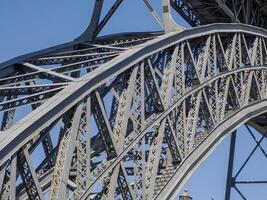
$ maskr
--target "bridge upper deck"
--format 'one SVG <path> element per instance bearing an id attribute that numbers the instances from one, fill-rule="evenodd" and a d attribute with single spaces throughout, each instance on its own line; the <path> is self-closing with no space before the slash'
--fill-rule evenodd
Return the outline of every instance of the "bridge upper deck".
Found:
<path id="1" fill-rule="evenodd" d="M 213 23 L 231 23 L 229 22 L 250 24 L 257 26 L 265 28 L 267 27 L 267 2 L 263 0 L 171 0 L 172 7 L 192 26 L 196 26 Z"/>

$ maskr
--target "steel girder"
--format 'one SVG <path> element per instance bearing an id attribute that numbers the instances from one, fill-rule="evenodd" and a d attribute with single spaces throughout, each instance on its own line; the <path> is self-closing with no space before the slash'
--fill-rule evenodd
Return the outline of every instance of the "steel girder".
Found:
<path id="1" fill-rule="evenodd" d="M 24 57 L 1 68 L 6 76 L 1 79 L 2 102 L 2 130 L 0 138 L 0 154 L 1 174 L 0 172 L 1 199 L 17 198 L 22 199 L 45 199 L 44 194 L 48 192 L 48 199 L 85 199 L 89 197 L 95 199 L 111 199 L 115 198 L 128 199 L 161 199 L 174 197 L 178 190 L 194 170 L 227 134 L 241 124 L 266 111 L 267 102 L 266 31 L 252 26 L 237 24 L 216 24 L 179 32 L 175 32 L 160 36 L 152 37 L 146 35 L 120 42 L 109 40 L 97 43 L 69 44 L 59 48 Z M 17 122 L 13 120 L 17 110 L 28 105 L 34 111 Z M 38 154 L 39 162 L 32 163 Z M 40 151 L 45 155 L 41 158 Z"/>
<path id="2" fill-rule="evenodd" d="M 214 23 L 240 23 L 251 24 L 255 26 L 266 28 L 267 27 L 266 23 L 267 5 L 265 1 L 261 0 L 245 0 L 241 1 L 237 0 L 171 0 L 171 4 L 174 9 L 192 26 L 197 26 Z"/>

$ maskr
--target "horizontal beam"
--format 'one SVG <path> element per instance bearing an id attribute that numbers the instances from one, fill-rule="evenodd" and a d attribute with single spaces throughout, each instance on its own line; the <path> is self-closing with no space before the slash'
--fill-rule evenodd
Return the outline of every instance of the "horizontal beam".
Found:
<path id="1" fill-rule="evenodd" d="M 55 78 L 65 82 L 71 81 L 75 81 L 75 78 L 70 77 L 59 73 L 57 73 L 48 69 L 45 69 L 41 67 L 34 65 L 30 63 L 22 63 L 23 66 L 30 69 L 32 71 L 43 72 L 50 75 L 55 77 Z"/>

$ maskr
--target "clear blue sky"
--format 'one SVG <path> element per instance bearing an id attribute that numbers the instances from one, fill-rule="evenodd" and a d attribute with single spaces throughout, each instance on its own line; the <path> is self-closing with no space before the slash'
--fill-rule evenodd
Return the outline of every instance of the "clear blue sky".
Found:
<path id="1" fill-rule="evenodd" d="M 0 0 L 0 63 L 16 56 L 73 40 L 76 37 L 85 29 L 89 22 L 93 4 L 93 0 L 29 0 L 25 1 L 13 0 Z M 216 200 L 223 200 L 224 196 L 229 146 L 229 138 L 228 137 L 200 167 L 193 175 L 186 186 L 190 191 L 195 200 L 209 200 L 213 197 Z M 141 0 L 125 0 L 121 7 L 111 20 L 110 24 L 102 31 L 102 35 L 113 33 L 135 31 L 143 31 L 160 30 L 159 26 L 148 12 Z M 260 151 L 257 151 L 257 155 L 253 159 L 245 170 L 249 173 L 241 173 L 240 180 L 245 180 L 247 177 L 250 180 L 267 180 L 267 176 L 266 169 L 267 163 Z M 253 142 L 242 126 L 238 132 L 238 154 L 236 163 L 239 167 L 245 159 L 245 155 L 253 148 Z M 266 192 L 264 196 L 264 190 L 266 191 L 267 185 L 259 186 L 254 193 L 253 186 L 247 187 L 240 187 L 240 190 L 244 190 L 249 199 L 266 200 Z M 176 13 L 174 16 L 175 20 L 187 28 L 188 26 Z M 157 10 L 160 10 L 160 4 L 161 0 L 151 0 Z M 106 0 L 108 4 L 104 9 L 106 11 L 114 0 Z M 232 200 L 240 199 L 234 192 Z M 266 140 L 263 145 L 267 149 Z"/>

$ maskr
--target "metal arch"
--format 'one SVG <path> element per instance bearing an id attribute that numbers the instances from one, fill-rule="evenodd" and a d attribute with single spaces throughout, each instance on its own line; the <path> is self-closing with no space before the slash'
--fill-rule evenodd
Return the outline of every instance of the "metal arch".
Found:
<path id="1" fill-rule="evenodd" d="M 149 43 L 143 48 L 138 46 L 134 49 L 130 50 L 113 61 L 111 65 L 107 64 L 87 75 L 77 80 L 53 99 L 50 100 L 43 105 L 46 109 L 41 112 L 41 117 L 39 111 L 41 107 L 33 112 L 11 128 L 5 132 L 0 136 L 1 140 L 0 147 L 0 154 L 1 164 L 6 161 L 5 157 L 9 157 L 15 151 L 14 146 L 18 148 L 28 141 L 20 141 L 14 140 L 16 137 L 23 138 L 20 136 L 25 134 L 25 139 L 31 135 L 32 138 L 37 131 L 42 129 L 45 126 L 52 122 L 64 112 L 74 105 L 87 95 L 93 90 L 111 77 L 116 75 L 121 69 L 125 70 L 131 66 L 133 61 L 137 63 L 147 56 L 177 43 L 183 40 L 219 32 L 240 32 L 253 34 L 264 37 L 267 33 L 265 30 L 247 25 L 239 24 L 215 24 L 196 28 L 175 34 L 173 33 L 168 34 L 171 36 L 163 36 L 151 41 L 151 46 Z M 9 144 L 16 142 L 16 144 L 12 144 L 9 148 Z M 54 113 L 58 113 L 55 117 Z M 34 124 L 38 122 L 38 126 Z M 35 130 L 31 128 L 35 126 Z M 30 133 L 27 129 L 31 129 Z M 39 119 L 36 117 L 39 116 Z"/>
<path id="2" fill-rule="evenodd" d="M 51 146 L 52 150 L 46 147 L 48 155 L 34 171 L 30 159 L 27 159 L 27 170 L 19 170 L 21 176 L 28 178 L 37 174 L 30 187 L 25 187 L 26 181 L 20 184 L 17 189 L 19 197 L 23 197 L 33 193 L 42 196 L 42 191 L 50 189 L 50 199 L 63 198 L 58 196 L 59 191 L 73 199 L 100 198 L 107 199 L 120 196 L 125 199 L 151 199 L 169 193 L 173 178 L 194 153 L 199 160 L 202 156 L 201 151 L 203 144 L 210 142 L 214 143 L 218 137 L 223 136 L 217 130 L 234 117 L 238 120 L 237 125 L 254 116 L 262 113 L 266 106 L 266 88 L 267 71 L 265 58 L 267 53 L 266 44 L 266 31 L 252 26 L 237 24 L 215 24 L 178 33 L 174 32 L 131 47 L 119 53 L 116 57 L 77 79 L 77 73 L 70 73 L 70 77 L 75 78 L 62 91 L 56 94 L 37 108 L 29 115 L 10 128 L 1 133 L 0 153 L 2 169 L 7 171 L 4 176 L 3 187 L 5 192 L 10 193 L 6 186 L 10 184 L 10 176 L 16 176 L 17 169 L 11 167 L 12 160 L 21 158 L 17 156 L 25 146 L 27 157 L 42 142 L 49 136 L 56 123 L 59 125 L 57 144 Z M 68 58 L 77 59 L 77 55 L 66 56 L 64 52 L 63 56 L 53 55 L 35 57 L 31 62 L 44 64 L 48 61 L 54 63 L 65 62 Z M 92 116 L 99 132 L 91 134 L 89 120 Z M 112 95 L 112 102 L 108 105 L 105 99 L 107 94 Z M 100 47 L 117 49 L 122 47 L 107 46 Z M 98 184 L 102 185 L 101 191 L 97 191 Z M 33 106 L 38 103 L 33 97 Z M 21 166 L 26 162 L 20 159 Z M 140 182 L 140 177 L 144 181 L 143 186 Z M 83 162 L 88 159 L 93 162 Z M 81 48 L 73 51 L 80 52 Z M 9 117 L 12 113 L 5 113 Z M 48 70 L 46 74 L 52 75 Z M 145 166 L 139 161 L 144 161 Z M 98 142 L 103 145 L 98 146 Z M 131 181 L 134 176 L 135 181 Z"/>
<path id="3" fill-rule="evenodd" d="M 171 178 L 166 186 L 156 198 L 157 199 L 175 199 L 178 193 L 186 182 L 198 167 L 212 152 L 218 145 L 222 142 L 226 135 L 231 133 L 235 130 L 241 125 L 245 123 L 250 120 L 256 116 L 266 113 L 267 105 L 267 100 L 260 103 L 261 105 L 257 104 L 251 105 L 239 112 L 234 115 L 229 119 L 223 123 L 218 127 L 217 127 L 215 131 L 211 133 L 211 137 L 207 137 L 199 147 L 188 156 L 182 165 Z M 227 124 L 228 128 L 226 130 L 224 125 Z"/>

